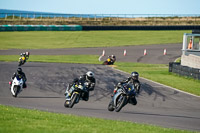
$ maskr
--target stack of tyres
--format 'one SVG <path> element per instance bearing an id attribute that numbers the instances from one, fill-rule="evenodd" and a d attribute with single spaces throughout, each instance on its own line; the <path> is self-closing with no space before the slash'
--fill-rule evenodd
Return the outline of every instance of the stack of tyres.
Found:
<path id="1" fill-rule="evenodd" d="M 200 69 L 188 67 L 189 66 L 183 66 L 179 64 L 181 63 L 170 62 L 169 65 L 169 72 L 172 72 L 177 74 L 181 76 L 191 77 L 192 78 L 200 80 Z"/>
<path id="2" fill-rule="evenodd" d="M 192 68 L 193 78 L 198 79 L 200 80 L 200 69 L 194 68 Z"/>

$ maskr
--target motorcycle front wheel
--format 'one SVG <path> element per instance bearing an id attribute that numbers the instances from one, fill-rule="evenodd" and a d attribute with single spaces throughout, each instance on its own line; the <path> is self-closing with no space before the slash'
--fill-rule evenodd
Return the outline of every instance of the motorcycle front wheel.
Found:
<path id="1" fill-rule="evenodd" d="M 104 60 L 103 65 L 108 65 L 108 63 L 109 62 L 105 61 Z"/>
<path id="2" fill-rule="evenodd" d="M 126 97 L 121 95 L 117 100 L 117 104 L 115 108 L 115 111 L 118 112 L 122 109 L 125 104 L 126 100 Z"/>
<path id="3" fill-rule="evenodd" d="M 22 62 L 20 60 L 18 66 L 21 66 L 22 64 Z"/>
<path id="4" fill-rule="evenodd" d="M 79 95 L 80 94 L 74 93 L 72 97 L 71 101 L 69 105 L 69 108 L 72 108 L 76 102 Z"/>
<path id="5" fill-rule="evenodd" d="M 64 105 L 67 109 L 69 106 L 70 101 L 66 100 L 65 99 Z"/>
<path id="6" fill-rule="evenodd" d="M 108 110 L 110 111 L 114 111 L 114 108 L 113 101 L 111 101 L 108 106 Z"/>
<path id="7" fill-rule="evenodd" d="M 17 96 L 19 92 L 19 87 L 18 86 L 14 86 L 14 88 L 13 88 L 15 95 L 14 93 L 13 97 L 17 97 Z"/>

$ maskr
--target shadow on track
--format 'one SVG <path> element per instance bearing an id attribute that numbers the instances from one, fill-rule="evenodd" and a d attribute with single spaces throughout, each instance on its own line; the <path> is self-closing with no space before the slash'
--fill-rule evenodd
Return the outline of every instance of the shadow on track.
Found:
<path id="1" fill-rule="evenodd" d="M 156 90 L 156 88 L 155 88 L 150 85 L 146 83 L 142 84 L 141 92 L 142 91 L 143 91 L 149 95 L 155 94 L 154 100 L 156 100 L 158 96 L 162 97 L 162 100 L 165 101 L 167 96 Z"/>
<path id="2" fill-rule="evenodd" d="M 99 110 L 97 111 L 102 110 L 108 111 L 105 109 L 101 109 L 97 108 L 99 109 L 95 108 L 83 108 L 77 107 L 79 108 L 75 107 L 74 106 L 75 109 L 84 110 Z"/>

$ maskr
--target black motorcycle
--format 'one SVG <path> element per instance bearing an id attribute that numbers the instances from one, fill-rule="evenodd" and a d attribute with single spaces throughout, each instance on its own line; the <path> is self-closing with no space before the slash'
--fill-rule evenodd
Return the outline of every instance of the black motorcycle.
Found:
<path id="1" fill-rule="evenodd" d="M 114 111 L 114 109 L 117 113 L 118 112 L 128 103 L 132 103 L 132 101 L 130 99 L 134 96 L 135 98 L 135 94 L 136 94 L 134 85 L 128 83 L 124 83 L 124 85 L 123 83 L 119 89 L 118 89 L 116 93 L 113 97 L 111 101 L 108 106 L 108 110 L 110 111 Z"/>
<path id="2" fill-rule="evenodd" d="M 87 85 L 84 83 L 79 82 L 78 84 L 73 84 L 71 89 L 73 90 L 71 94 L 71 96 L 69 100 L 66 96 L 66 99 L 64 105 L 66 108 L 72 108 L 74 105 L 75 104 L 79 103 L 79 100 L 83 98 L 85 93 L 88 93 Z"/>
<path id="3" fill-rule="evenodd" d="M 113 65 L 114 63 L 114 61 L 112 59 L 108 58 L 107 60 L 103 62 L 103 65 Z"/>

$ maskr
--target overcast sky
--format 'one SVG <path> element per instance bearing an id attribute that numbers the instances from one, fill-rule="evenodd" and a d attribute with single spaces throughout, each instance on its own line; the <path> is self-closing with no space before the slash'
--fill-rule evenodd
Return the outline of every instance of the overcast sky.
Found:
<path id="1" fill-rule="evenodd" d="M 200 14 L 200 0 L 0 0 L 0 9 L 7 9 L 18 10 L 33 11 L 48 12 L 57 13 L 84 14 Z"/>

